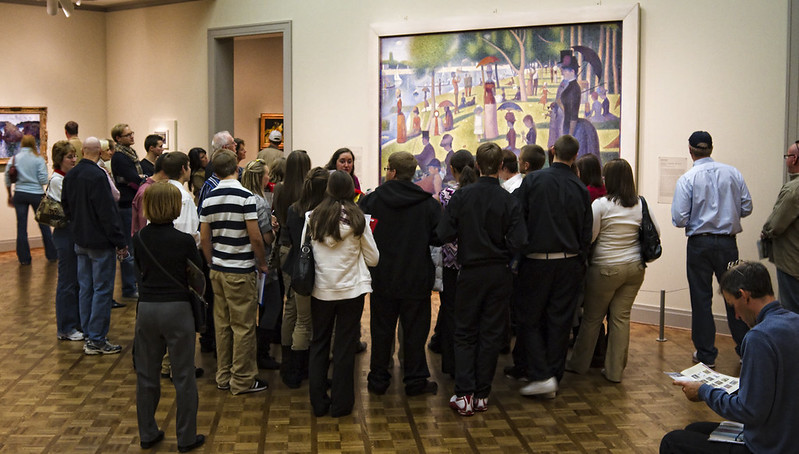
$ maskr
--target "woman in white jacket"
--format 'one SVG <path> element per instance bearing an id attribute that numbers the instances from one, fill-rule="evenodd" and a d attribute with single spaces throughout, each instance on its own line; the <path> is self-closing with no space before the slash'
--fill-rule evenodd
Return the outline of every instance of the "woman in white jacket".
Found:
<path id="1" fill-rule="evenodd" d="M 310 346 L 309 375 L 309 389 L 311 405 L 316 416 L 323 416 L 329 413 L 333 418 L 351 414 L 354 403 L 354 361 L 359 334 L 365 294 L 371 292 L 371 278 L 368 267 L 378 265 L 379 254 L 371 231 L 361 210 L 354 202 L 354 184 L 350 175 L 342 171 L 335 171 L 330 174 L 325 198 L 310 215 L 306 228 L 310 228 L 315 265 L 315 279 L 311 302 L 313 334 Z M 327 395 L 326 388 L 331 339 L 335 325 L 335 342 L 333 350 L 333 371 L 331 395 Z"/>

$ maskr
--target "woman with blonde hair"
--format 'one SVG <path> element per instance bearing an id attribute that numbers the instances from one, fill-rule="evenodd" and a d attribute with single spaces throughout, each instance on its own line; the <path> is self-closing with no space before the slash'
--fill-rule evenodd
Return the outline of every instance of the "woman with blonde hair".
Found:
<path id="1" fill-rule="evenodd" d="M 365 294 L 371 292 L 371 278 L 368 267 L 378 265 L 379 254 L 370 228 L 362 211 L 353 201 L 355 190 L 353 180 L 347 172 L 336 170 L 329 176 L 325 198 L 310 214 L 306 227 L 310 233 L 315 263 L 315 277 L 311 300 L 313 334 L 310 347 L 309 386 L 310 399 L 314 414 L 318 417 L 329 413 L 333 418 L 351 414 L 354 403 L 354 362 L 359 334 Z M 335 342 L 333 346 L 333 366 L 331 394 L 327 395 L 326 388 L 330 349 L 334 326 L 335 330 Z"/>
<path id="2" fill-rule="evenodd" d="M 17 223 L 16 252 L 20 265 L 31 265 L 31 257 L 27 231 L 29 207 L 36 211 L 44 195 L 43 187 L 48 181 L 48 174 L 45 161 L 37 149 L 36 140 L 32 135 L 23 135 L 21 142 L 21 148 L 9 161 L 7 169 L 12 165 L 16 168 L 17 174 L 16 182 L 12 182 L 8 171 L 5 172 L 5 179 L 8 195 L 8 205 L 15 209 Z M 48 225 L 39 223 L 39 226 L 47 260 L 53 262 L 57 260 L 57 254 L 52 237 L 52 233 Z"/>
<path id="3" fill-rule="evenodd" d="M 155 417 L 160 395 L 160 374 L 162 358 L 168 349 L 171 362 L 172 379 L 176 392 L 176 425 L 178 451 L 188 452 L 202 445 L 205 440 L 204 435 L 196 433 L 196 420 L 198 401 L 194 359 L 195 345 L 195 327 L 188 286 L 178 287 L 175 281 L 187 283 L 187 259 L 199 267 L 203 266 L 193 237 L 174 228 L 173 222 L 181 213 L 181 191 L 167 181 L 152 184 L 145 190 L 143 198 L 143 211 L 150 223 L 132 238 L 135 264 L 140 276 L 139 289 L 140 296 L 137 309 L 134 342 L 134 356 L 137 378 L 136 397 L 140 444 L 143 449 L 150 449 L 164 438 L 164 432 L 159 430 Z"/>
<path id="4" fill-rule="evenodd" d="M 621 382 L 623 371 L 626 366 L 629 344 L 631 308 L 644 279 L 646 264 L 642 262 L 639 235 L 642 218 L 642 203 L 638 197 L 631 167 L 625 159 L 614 159 L 605 165 L 604 172 L 606 195 L 595 200 L 592 205 L 594 223 L 592 239 L 595 243 L 590 263 L 586 275 L 586 286 L 583 317 L 571 356 L 566 366 L 567 370 L 585 374 L 589 369 L 600 327 L 606 315 L 608 320 L 608 345 L 602 375 L 609 381 L 616 383 Z M 652 220 L 659 232 L 658 224 L 649 212 Z"/>
<path id="5" fill-rule="evenodd" d="M 259 368 L 272 370 L 280 367 L 280 363 L 270 354 L 270 338 L 279 321 L 282 307 L 282 299 L 280 294 L 277 270 L 271 267 L 266 276 L 261 300 L 263 304 L 259 307 L 259 322 L 256 327 L 257 361 Z M 267 200 L 265 188 L 269 182 L 270 176 L 270 170 L 262 159 L 257 159 L 248 163 L 243 172 L 241 179 L 242 186 L 250 191 L 255 195 L 259 229 L 263 237 L 266 258 L 271 257 L 274 235 L 272 229 L 272 210 L 270 202 Z"/>

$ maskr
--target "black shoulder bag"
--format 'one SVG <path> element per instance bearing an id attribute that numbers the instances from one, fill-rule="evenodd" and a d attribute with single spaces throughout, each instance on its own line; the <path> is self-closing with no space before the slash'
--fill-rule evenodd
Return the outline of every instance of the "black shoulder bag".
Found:
<path id="1" fill-rule="evenodd" d="M 311 238 L 308 219 L 306 217 L 302 235 L 302 243 L 300 247 L 298 256 L 291 273 L 291 286 L 297 294 L 304 296 L 310 296 L 313 290 L 315 277 L 315 264 L 311 242 Z"/>
<path id="2" fill-rule="evenodd" d="M 642 218 L 641 225 L 639 229 L 639 238 L 642 262 L 647 263 L 651 262 L 657 259 L 661 256 L 662 252 L 661 242 L 658 233 L 650 216 L 646 201 L 643 196 L 639 196 L 642 206 Z"/>
<path id="3" fill-rule="evenodd" d="M 190 303 L 192 310 L 196 332 L 204 332 L 206 329 L 207 313 L 208 305 L 203 296 L 205 294 L 206 282 L 203 271 L 190 259 L 186 258 L 186 267 L 187 283 L 182 283 L 170 273 L 166 271 L 160 263 L 152 254 L 142 239 L 139 230 L 136 235 L 142 248 L 163 273 L 164 275 L 169 276 L 180 288 L 187 288 L 190 294 Z"/>

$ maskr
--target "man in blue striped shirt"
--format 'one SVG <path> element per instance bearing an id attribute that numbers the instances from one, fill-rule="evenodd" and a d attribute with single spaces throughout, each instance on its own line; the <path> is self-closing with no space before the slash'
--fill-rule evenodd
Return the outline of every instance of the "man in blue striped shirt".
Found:
<path id="1" fill-rule="evenodd" d="M 255 328 L 256 322 L 256 271 L 267 272 L 265 250 L 257 220 L 255 196 L 237 181 L 237 159 L 235 154 L 227 150 L 221 150 L 213 156 L 214 171 L 221 179 L 216 188 L 211 191 L 203 202 L 200 215 L 201 246 L 206 259 L 211 264 L 210 277 L 214 293 L 214 321 L 216 334 L 217 364 L 216 382 L 219 390 L 230 390 L 234 395 L 265 390 L 268 384 L 257 377 L 256 346 Z"/>
<path id="2" fill-rule="evenodd" d="M 676 186 L 671 210 L 673 225 L 684 229 L 688 237 L 686 267 L 692 310 L 692 337 L 696 350 L 692 360 L 714 367 L 718 351 L 715 345 L 715 326 L 712 310 L 712 278 L 715 273 L 718 280 L 726 270 L 728 263 L 738 260 L 736 235 L 742 231 L 741 219 L 752 213 L 752 199 L 741 173 L 734 167 L 716 162 L 710 156 L 713 150 L 712 137 L 705 131 L 696 131 L 689 137 L 689 151 L 694 163 L 692 168 L 680 177 Z M 736 345 L 736 352 L 740 355 L 740 345 L 748 329 L 742 321 L 736 319 L 734 309 L 725 304 L 729 328 Z"/>

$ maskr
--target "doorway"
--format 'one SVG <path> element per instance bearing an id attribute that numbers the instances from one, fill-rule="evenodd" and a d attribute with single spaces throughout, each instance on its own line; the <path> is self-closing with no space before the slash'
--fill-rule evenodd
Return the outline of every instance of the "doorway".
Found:
<path id="1" fill-rule="evenodd" d="M 292 136 L 291 121 L 292 117 L 291 80 L 291 21 L 264 24 L 208 29 L 209 123 L 209 136 L 218 131 L 227 130 L 238 136 L 244 136 L 249 154 L 254 154 L 259 148 L 258 130 L 261 113 L 276 113 L 284 115 L 284 149 L 291 150 Z M 274 72 L 279 64 L 279 77 L 275 78 L 265 74 L 262 81 L 257 80 L 258 65 L 266 65 L 264 71 Z M 251 68 L 246 59 L 259 55 L 272 56 L 267 62 L 254 60 Z M 273 86 L 275 80 L 282 81 L 282 88 Z M 274 100 L 282 94 L 282 103 Z M 277 112 L 257 112 L 266 109 Z"/>

